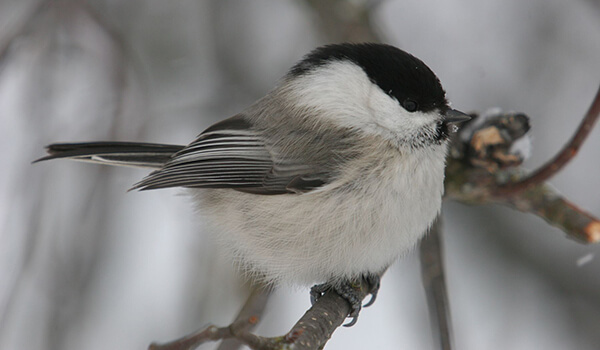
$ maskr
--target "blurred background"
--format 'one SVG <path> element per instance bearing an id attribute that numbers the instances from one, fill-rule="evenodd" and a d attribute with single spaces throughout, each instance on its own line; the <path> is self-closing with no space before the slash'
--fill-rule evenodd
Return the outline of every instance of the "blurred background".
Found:
<path id="1" fill-rule="evenodd" d="M 249 291 L 200 220 L 196 218 L 184 190 L 126 192 L 147 171 L 60 161 L 31 165 L 31 161 L 44 155 L 43 147 L 52 142 L 110 140 L 186 144 L 212 123 L 235 114 L 272 88 L 291 65 L 316 46 L 337 40 L 335 24 L 317 8 L 330 2 L 291 0 L 207 0 L 203 1 L 117 0 L 60 1 L 0 0 L 0 283 L 0 349 L 145 349 L 151 341 L 170 341 L 210 323 L 224 325 L 232 320 Z M 357 15 L 357 9 L 367 9 L 365 15 L 382 40 L 413 53 L 427 63 L 441 79 L 455 108 L 467 111 L 483 111 L 491 107 L 524 112 L 532 118 L 533 151 L 525 166 L 533 170 L 555 154 L 572 135 L 593 97 L 600 81 L 600 2 L 596 0 L 495 0 L 395 0 L 367 1 L 356 0 L 331 2 L 338 17 Z M 598 349 L 600 345 L 600 246 L 579 244 L 537 218 L 497 206 L 475 207 L 444 203 L 445 256 L 456 349 Z M 411 253 L 386 273 L 377 303 L 363 312 L 356 327 L 338 329 L 326 349 L 434 349 L 416 253 Z M 600 216 L 600 130 L 597 126 L 575 160 L 550 182 L 570 200 Z M 274 293 L 258 332 L 264 335 L 285 334 L 309 306 L 308 288 L 283 288 Z M 216 348 L 212 342 L 201 349 Z"/>

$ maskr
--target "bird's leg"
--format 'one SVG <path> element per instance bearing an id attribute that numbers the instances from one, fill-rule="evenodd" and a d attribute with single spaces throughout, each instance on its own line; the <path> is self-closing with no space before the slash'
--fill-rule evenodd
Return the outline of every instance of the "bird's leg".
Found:
<path id="1" fill-rule="evenodd" d="M 353 319 L 343 326 L 350 327 L 354 325 L 357 321 L 358 316 L 362 307 L 360 295 L 360 285 L 361 281 L 351 280 L 346 280 L 341 282 L 329 282 L 313 286 L 310 291 L 311 303 L 314 304 L 323 294 L 329 290 L 333 290 L 335 292 L 349 303 L 351 307 L 351 311 L 348 316 Z M 372 305 L 376 299 L 378 291 L 380 287 L 380 276 L 373 274 L 362 275 L 362 280 L 366 282 L 368 286 L 368 291 L 372 298 L 363 306 L 367 307 Z"/>

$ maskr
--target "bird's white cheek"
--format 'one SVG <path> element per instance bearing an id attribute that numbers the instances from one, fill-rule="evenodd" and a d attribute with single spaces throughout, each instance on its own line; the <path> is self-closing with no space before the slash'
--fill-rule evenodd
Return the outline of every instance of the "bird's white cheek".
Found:
<path id="1" fill-rule="evenodd" d="M 368 105 L 371 116 L 371 120 L 381 129 L 380 132 L 390 132 L 402 138 L 407 138 L 423 129 L 426 125 L 434 123 L 435 115 L 426 114 L 418 112 L 409 112 L 400 106 L 399 102 L 382 91 L 375 85 L 371 91 Z"/>

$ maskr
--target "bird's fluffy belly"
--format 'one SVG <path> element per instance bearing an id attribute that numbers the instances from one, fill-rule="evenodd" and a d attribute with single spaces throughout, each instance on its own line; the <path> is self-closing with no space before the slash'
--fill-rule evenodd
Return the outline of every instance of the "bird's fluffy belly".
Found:
<path id="1" fill-rule="evenodd" d="M 417 157 L 413 161 L 389 159 L 386 165 L 342 186 L 329 186 L 320 190 L 299 195 L 293 194 L 266 196 L 249 194 L 230 190 L 199 190 L 194 193 L 199 202 L 200 209 L 218 228 L 221 233 L 220 237 L 246 272 L 250 273 L 252 277 L 275 283 L 308 284 L 352 278 L 368 272 L 375 273 L 382 272 L 400 255 L 411 249 L 426 230 L 439 211 L 443 186 L 443 156 L 425 162 Z"/>

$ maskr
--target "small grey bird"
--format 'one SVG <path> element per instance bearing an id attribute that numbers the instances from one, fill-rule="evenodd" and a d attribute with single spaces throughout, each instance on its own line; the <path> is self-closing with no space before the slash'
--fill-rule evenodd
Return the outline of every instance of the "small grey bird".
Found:
<path id="1" fill-rule="evenodd" d="M 47 147 L 49 155 L 39 160 L 63 158 L 113 165 L 156 168 L 153 172 L 132 188 L 143 190 L 177 187 L 188 188 L 200 211 L 214 226 L 235 260 L 251 278 L 270 284 L 317 284 L 310 290 L 313 303 L 328 289 L 333 289 L 351 304 L 350 325 L 355 324 L 362 303 L 352 285 L 363 278 L 371 285 L 371 305 L 379 287 L 379 277 L 397 258 L 411 249 L 425 233 L 441 209 L 445 162 L 450 124 L 469 120 L 468 115 L 450 108 L 438 78 L 421 60 L 393 46 L 367 43 L 327 45 L 312 51 L 291 69 L 275 89 L 240 113 L 211 126 L 187 146 L 140 143 L 108 142 L 53 144 Z"/>

